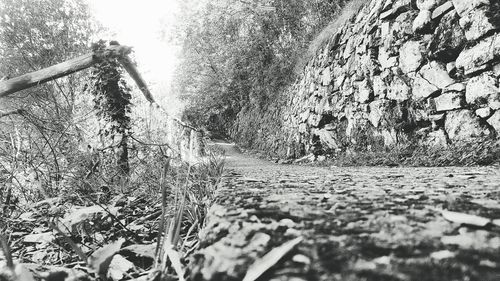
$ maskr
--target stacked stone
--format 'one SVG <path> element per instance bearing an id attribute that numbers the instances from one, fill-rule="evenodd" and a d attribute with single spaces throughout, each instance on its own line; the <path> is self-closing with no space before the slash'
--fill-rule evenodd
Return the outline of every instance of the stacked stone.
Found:
<path id="1" fill-rule="evenodd" d="M 386 146 L 397 144 L 402 138 L 428 145 L 446 145 L 451 142 L 469 140 L 477 137 L 494 136 L 500 134 L 500 31 L 498 6 L 487 0 L 372 0 L 355 13 L 306 66 L 302 75 L 285 93 L 285 104 L 272 106 L 257 115 L 263 118 L 255 126 L 261 131 L 255 142 L 260 149 L 276 152 L 282 156 L 293 156 L 316 151 L 319 144 L 324 150 L 341 150 L 360 142 L 359 137 L 381 142 Z M 249 118 L 241 115 L 239 122 Z M 366 132 L 359 136 L 360 129 Z M 401 130 L 401 124 L 408 124 Z"/>

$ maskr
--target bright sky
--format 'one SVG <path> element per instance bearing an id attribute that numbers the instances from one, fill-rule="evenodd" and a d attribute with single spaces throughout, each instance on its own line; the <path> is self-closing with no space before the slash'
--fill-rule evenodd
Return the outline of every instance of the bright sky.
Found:
<path id="1" fill-rule="evenodd" d="M 178 111 L 180 104 L 171 92 L 169 93 L 170 87 L 171 75 L 176 63 L 175 51 L 173 47 L 168 45 L 161 37 L 161 31 L 172 27 L 174 20 L 174 14 L 178 7 L 176 0 L 88 0 L 98 20 L 113 33 L 115 33 L 101 39 L 116 40 L 121 44 L 133 47 L 139 71 L 144 77 L 151 89 L 156 100 L 171 112 Z"/>

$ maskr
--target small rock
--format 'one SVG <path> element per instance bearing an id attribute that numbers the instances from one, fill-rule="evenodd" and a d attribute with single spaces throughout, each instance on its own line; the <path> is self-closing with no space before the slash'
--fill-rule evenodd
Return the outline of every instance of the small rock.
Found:
<path id="1" fill-rule="evenodd" d="M 322 162 L 326 161 L 326 156 L 322 155 L 319 155 L 318 157 L 317 155 L 316 162 Z"/>
<path id="2" fill-rule="evenodd" d="M 291 228 L 295 226 L 296 225 L 294 221 L 288 218 L 284 218 L 286 219 L 282 219 L 279 221 L 279 225 L 282 226 L 284 226 L 288 228 Z"/>
<path id="3" fill-rule="evenodd" d="M 488 107 L 483 107 L 485 108 L 480 108 L 475 111 L 476 115 L 484 119 L 490 117 L 492 113 L 492 109 Z"/>
<path id="4" fill-rule="evenodd" d="M 439 251 L 431 253 L 430 256 L 432 259 L 439 260 L 447 259 L 455 257 L 455 253 L 452 252 L 448 250 L 441 250 L 443 251 Z"/>
<path id="5" fill-rule="evenodd" d="M 372 260 L 375 264 L 382 265 L 389 265 L 391 261 L 391 257 L 387 256 L 382 256 L 377 258 L 376 258 Z"/>
<path id="6" fill-rule="evenodd" d="M 490 135 L 490 131 L 485 127 L 481 124 L 480 119 L 472 112 L 468 110 L 464 109 L 464 110 L 451 111 L 447 112 L 445 123 L 445 129 L 447 133 L 449 138 L 453 141 L 458 140 L 467 140 L 476 137 L 481 137 Z"/>
<path id="7" fill-rule="evenodd" d="M 439 114 L 435 114 L 429 115 L 429 120 L 434 121 L 439 121 L 444 119 L 445 114 L 443 113 Z"/>
<path id="8" fill-rule="evenodd" d="M 448 64 L 447 62 L 446 69 L 447 71 L 450 76 L 455 74 L 453 73 L 456 73 L 456 63 L 454 62 L 449 62 Z"/>
<path id="9" fill-rule="evenodd" d="M 310 258 L 306 256 L 301 254 L 298 254 L 293 256 L 292 261 L 299 263 L 300 263 L 304 264 L 309 265 L 311 262 Z"/>
<path id="10" fill-rule="evenodd" d="M 462 83 L 455 83 L 448 86 L 443 89 L 443 93 L 454 92 L 464 92 L 466 90 L 466 86 Z"/>
<path id="11" fill-rule="evenodd" d="M 302 234 L 301 231 L 298 230 L 294 228 L 289 228 L 285 231 L 284 236 L 289 237 L 298 237 Z"/>
<path id="12" fill-rule="evenodd" d="M 490 260 L 481 260 L 479 263 L 480 266 L 488 267 L 493 268 L 498 268 L 499 264 Z"/>

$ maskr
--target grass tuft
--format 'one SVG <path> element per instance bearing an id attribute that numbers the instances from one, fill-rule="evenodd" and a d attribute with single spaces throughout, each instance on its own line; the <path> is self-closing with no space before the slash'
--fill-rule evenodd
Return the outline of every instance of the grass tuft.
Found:
<path id="1" fill-rule="evenodd" d="M 484 139 L 482 140 L 467 141 L 451 144 L 446 147 L 437 147 L 408 144 L 395 146 L 384 150 L 349 153 L 343 153 L 319 165 L 338 166 L 418 166 L 431 167 L 454 166 L 465 166 L 492 165 L 500 163 L 500 141 L 491 139 Z"/>

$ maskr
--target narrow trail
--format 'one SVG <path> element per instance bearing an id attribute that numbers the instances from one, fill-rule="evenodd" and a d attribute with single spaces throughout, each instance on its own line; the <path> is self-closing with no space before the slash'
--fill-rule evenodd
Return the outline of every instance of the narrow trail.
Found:
<path id="1" fill-rule="evenodd" d="M 201 249 L 193 256 L 192 275 L 194 280 L 241 280 L 254 262 L 271 250 L 297 237 L 303 237 L 302 241 L 258 280 L 493 280 L 500 280 L 500 183 L 499 167 L 447 167 L 443 168 L 383 167 L 340 167 L 324 168 L 294 165 L 281 165 L 243 155 L 233 144 L 219 142 L 215 144 L 225 151 L 227 172 L 217 196 L 217 200 L 207 217 L 207 225 L 202 232 Z M 479 217 L 462 224 L 462 216 L 455 213 L 443 213 L 442 210 L 479 216 L 492 220 L 484 226 L 478 226 Z"/>

